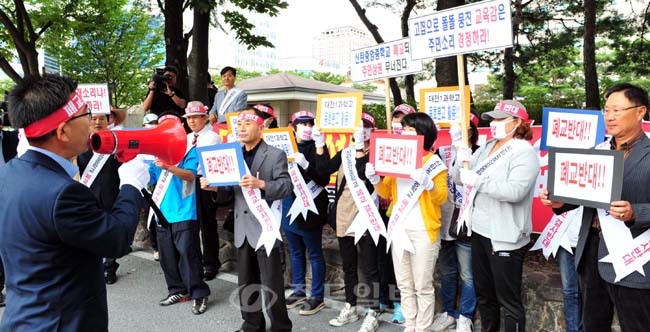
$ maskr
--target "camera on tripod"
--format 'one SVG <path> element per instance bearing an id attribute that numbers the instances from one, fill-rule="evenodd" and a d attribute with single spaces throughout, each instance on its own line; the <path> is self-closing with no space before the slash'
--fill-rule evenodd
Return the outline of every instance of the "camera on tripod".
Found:
<path id="1" fill-rule="evenodd" d="M 167 82 L 171 81 L 173 77 L 168 74 L 164 74 L 168 71 L 164 68 L 156 68 L 153 75 L 151 81 L 155 82 L 155 89 L 158 91 L 164 92 L 167 88 L 166 83 Z"/>

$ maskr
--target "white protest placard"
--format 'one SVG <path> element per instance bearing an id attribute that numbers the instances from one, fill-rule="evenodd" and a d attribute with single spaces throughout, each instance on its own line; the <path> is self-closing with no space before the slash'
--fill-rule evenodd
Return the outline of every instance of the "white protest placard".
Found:
<path id="1" fill-rule="evenodd" d="M 604 209 L 609 209 L 611 201 L 619 200 L 621 196 L 623 176 L 623 151 L 583 149 L 550 148 L 548 156 L 549 164 L 548 186 L 550 200 Z"/>
<path id="2" fill-rule="evenodd" d="M 445 57 L 455 55 L 471 53 L 483 50 L 512 47 L 513 43 L 512 21 L 509 0 L 494 0 L 492 1 L 484 1 L 440 11 L 424 16 L 409 19 L 409 34 L 411 41 L 412 59 L 421 59 Z"/>
<path id="3" fill-rule="evenodd" d="M 90 112 L 94 114 L 110 114 L 111 105 L 110 105 L 108 85 L 106 84 L 79 84 L 77 88 L 77 92 L 81 95 L 84 101 L 88 106 Z"/>
<path id="4" fill-rule="evenodd" d="M 355 128 L 361 126 L 361 120 L 363 93 L 358 93 L 346 93 L 324 94 L 318 95 L 316 120 L 315 118 L 315 124 L 320 127 L 322 132 L 353 132 Z"/>
<path id="5" fill-rule="evenodd" d="M 543 128 L 541 140 L 540 149 L 544 151 L 551 147 L 591 148 L 604 141 L 605 135 L 605 127 L 603 115 L 600 111 L 550 108 L 543 108 Z"/>
<path id="6" fill-rule="evenodd" d="M 373 46 L 359 49 L 351 51 L 351 78 L 353 82 L 359 82 L 401 76 L 418 73 L 422 71 L 422 65 L 420 60 L 411 60 L 411 53 L 410 40 L 407 38 L 380 44 Z"/>
<path id="7" fill-rule="evenodd" d="M 462 119 L 461 109 L 461 99 L 459 86 L 453 87 L 424 88 L 420 90 L 420 111 L 429 115 L 439 127 L 448 127 L 453 123 L 461 123 Z M 469 119 L 470 101 L 470 91 L 469 86 L 465 86 L 465 96 L 464 100 L 465 104 L 465 119 Z"/>
<path id="8" fill-rule="evenodd" d="M 276 128 L 272 129 L 265 129 L 262 133 L 262 137 L 265 142 L 270 145 L 284 151 L 288 158 L 288 162 L 293 162 L 293 155 L 298 152 L 297 145 L 294 136 L 293 130 L 289 128 Z"/>
<path id="9" fill-rule="evenodd" d="M 410 178 L 411 174 L 417 169 L 422 167 L 423 149 L 423 145 L 424 137 L 419 135 L 415 136 L 395 135 L 372 132 L 370 139 L 370 161 L 374 166 L 377 174 L 383 176 L 393 176 L 403 178 Z"/>
<path id="10" fill-rule="evenodd" d="M 246 169 L 242 151 L 241 144 L 237 142 L 228 143 L 196 148 L 199 155 L 202 169 L 211 187 L 223 186 L 238 185 L 241 179 L 246 174 Z"/>

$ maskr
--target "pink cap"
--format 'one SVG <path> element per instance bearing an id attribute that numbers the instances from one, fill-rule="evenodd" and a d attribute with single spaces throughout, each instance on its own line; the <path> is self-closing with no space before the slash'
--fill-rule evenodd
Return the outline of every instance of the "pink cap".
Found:
<path id="1" fill-rule="evenodd" d="M 505 100 L 496 104 L 494 110 L 489 112 L 484 113 L 481 115 L 482 119 L 487 120 L 506 118 L 511 116 L 515 117 L 520 118 L 525 121 L 528 121 L 528 114 L 524 106 L 520 103 L 516 101 L 512 100 Z"/>
<path id="2" fill-rule="evenodd" d="M 376 123 L 374 117 L 368 113 L 363 112 L 362 115 L 362 120 L 367 121 L 374 129 L 376 125 Z"/>

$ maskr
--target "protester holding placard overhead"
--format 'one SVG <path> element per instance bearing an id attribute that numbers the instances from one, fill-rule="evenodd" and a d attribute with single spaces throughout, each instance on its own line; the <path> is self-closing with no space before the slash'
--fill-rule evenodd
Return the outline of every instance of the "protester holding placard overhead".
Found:
<path id="1" fill-rule="evenodd" d="M 316 163 L 320 173 L 331 174 L 338 171 L 336 184 L 335 205 L 328 218 L 336 230 L 344 273 L 345 292 L 346 302 L 338 317 L 329 321 L 330 325 L 338 327 L 358 320 L 357 307 L 357 295 L 355 291 L 359 283 L 357 269 L 357 264 L 360 260 L 367 285 L 373 290 L 378 289 L 379 275 L 377 264 L 377 247 L 373 240 L 373 235 L 370 230 L 364 230 L 357 235 L 353 229 L 355 218 L 360 213 L 356 200 L 362 200 L 368 204 L 374 204 L 369 194 L 375 191 L 373 185 L 365 179 L 365 165 L 368 161 L 368 154 L 370 147 L 370 133 L 375 129 L 375 119 L 369 114 L 364 112 L 362 116 L 363 128 L 356 128 L 353 137 L 354 141 L 353 146 L 338 152 L 330 161 L 325 153 L 325 143 L 323 135 L 318 127 L 313 128 L 312 133 L 316 148 Z M 379 308 L 378 301 L 378 294 L 371 290 L 367 314 L 359 332 L 375 331 L 378 327 L 377 312 Z M 384 225 L 375 206 L 376 219 Z M 355 197 L 359 192 L 363 193 L 361 197 Z M 365 211 L 363 215 L 369 214 Z"/>
<path id="2" fill-rule="evenodd" d="M 209 119 L 211 124 L 218 123 L 226 123 L 226 114 L 231 113 L 238 112 L 246 108 L 247 100 L 247 96 L 246 92 L 239 88 L 235 87 L 236 75 L 236 69 L 227 65 L 220 72 L 221 77 L 224 88 L 218 91 L 214 99 L 213 105 L 209 113 Z"/>
<path id="3" fill-rule="evenodd" d="M 392 247 L 393 262 L 397 283 L 401 296 L 401 306 L 405 319 L 406 330 L 415 331 L 429 331 L 433 322 L 434 312 L 434 298 L 433 271 L 440 248 L 439 234 L 441 213 L 440 208 L 447 198 L 447 168 L 439 157 L 430 151 L 437 137 L 437 130 L 432 119 L 426 113 L 413 113 L 405 116 L 402 120 L 403 135 L 424 135 L 424 149 L 423 166 L 412 173 L 410 179 L 385 176 L 382 181 L 375 171 L 374 165 L 370 163 L 366 164 L 365 174 L 367 178 L 375 187 L 379 196 L 393 200 L 393 207 L 388 227 L 388 240 Z"/>
<path id="4" fill-rule="evenodd" d="M 505 331 L 525 331 L 525 312 L 521 296 L 521 284 L 525 247 L 529 242 L 532 229 L 532 202 L 534 187 L 539 170 L 539 162 L 537 154 L 533 148 L 526 140 L 533 139 L 527 111 L 521 103 L 511 100 L 505 100 L 498 103 L 493 110 L 482 115 L 483 120 L 489 120 L 493 139 L 489 141 L 472 155 L 471 148 L 462 148 L 458 150 L 457 162 L 453 172 L 455 183 L 464 185 L 463 203 L 459 213 L 459 228 L 466 224 L 471 231 L 472 261 L 474 284 L 483 331 L 499 331 L 500 321 L 500 308 L 504 309 Z M 469 162 L 470 169 L 461 168 L 465 161 Z"/>
<path id="5" fill-rule="evenodd" d="M 648 263 L 649 254 L 645 249 L 650 233 L 650 141 L 642 129 L 642 122 L 649 108 L 648 93 L 640 87 L 626 83 L 620 83 L 610 88 L 605 94 L 606 103 L 603 112 L 607 131 L 612 137 L 595 148 L 624 151 L 624 175 L 612 182 L 622 181 L 621 199 L 611 203 L 608 211 L 585 206 L 575 254 L 576 267 L 578 272 L 582 294 L 583 324 L 584 331 L 610 331 L 614 309 L 617 314 L 622 331 L 646 331 L 650 325 L 650 267 Z M 549 200 L 549 190 L 544 190 L 540 196 L 542 203 L 553 208 L 555 213 L 559 214 L 576 208 L 578 206 Z"/>
<path id="6" fill-rule="evenodd" d="M 436 316 L 432 328 L 434 332 L 444 331 L 455 326 L 457 332 L 472 331 L 472 322 L 476 307 L 476 298 L 472 273 L 471 244 L 466 227 L 460 230 L 456 228 L 456 223 L 462 202 L 462 186 L 454 184 L 450 174 L 448 178 L 448 199 L 441 208 L 441 227 L 440 231 L 441 245 L 437 268 L 440 274 L 440 295 L 443 308 L 442 312 Z M 462 130 L 458 124 L 452 124 L 449 131 L 452 141 L 452 145 L 439 147 L 438 153 L 448 167 L 452 167 L 456 160 L 455 147 L 462 144 Z M 468 131 L 468 138 L 473 153 L 479 148 L 477 144 L 479 133 L 477 127 L 479 119 L 474 113 L 470 113 L 470 127 Z M 458 299 L 458 306 L 456 305 L 457 299 L 457 290 L 461 290 Z M 460 287 L 457 286 L 460 280 Z"/>
<path id="7" fill-rule="evenodd" d="M 312 129 L 314 125 L 314 114 L 308 111 L 301 111 L 293 114 L 292 123 L 299 152 L 293 155 L 295 163 L 288 168 L 294 184 L 294 194 L 283 200 L 282 226 L 288 243 L 291 260 L 292 284 L 293 292 L 287 299 L 287 308 L 301 307 L 300 314 L 305 315 L 315 314 L 324 308 L 324 290 L 326 266 L 322 248 L 322 233 L 323 227 L 327 221 L 328 193 L 323 187 L 327 186 L 329 182 L 329 173 L 319 173 L 315 162 L 316 148 L 312 136 Z M 306 271 L 305 250 L 309 258 L 312 279 L 311 296 L 307 298 L 305 281 Z M 324 155 L 329 156 L 326 147 Z"/>

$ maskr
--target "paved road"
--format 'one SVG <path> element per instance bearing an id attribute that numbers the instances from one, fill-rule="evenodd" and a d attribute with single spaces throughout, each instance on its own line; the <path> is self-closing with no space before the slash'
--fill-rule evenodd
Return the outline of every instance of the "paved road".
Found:
<path id="1" fill-rule="evenodd" d="M 212 292 L 207 312 L 198 316 L 191 314 L 191 302 L 181 303 L 168 307 L 160 307 L 157 302 L 167 294 L 163 275 L 159 265 L 148 252 L 137 251 L 119 260 L 118 280 L 116 284 L 108 286 L 109 330 L 115 332 L 131 332 L 198 331 L 234 331 L 240 327 L 241 321 L 236 293 L 236 275 L 223 273 L 209 283 Z M 338 314 L 341 303 L 327 301 L 328 308 L 313 316 L 299 316 L 297 309 L 290 311 L 290 317 L 293 321 L 294 331 L 358 331 L 362 320 L 340 328 L 330 327 L 327 322 Z M 378 331 L 382 332 L 395 331 L 402 331 L 404 327 L 383 321 Z M 391 313 L 385 313 L 379 319 L 389 320 Z M 0 308 L 0 317 L 5 312 Z"/>

